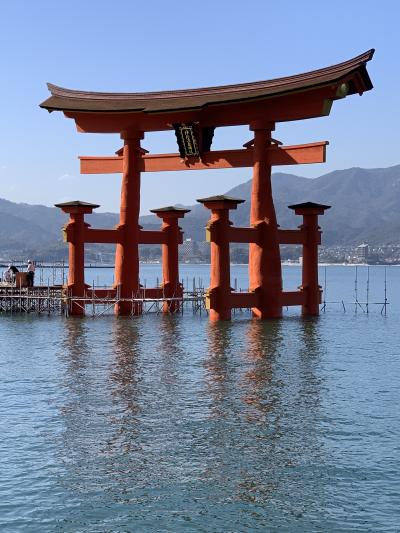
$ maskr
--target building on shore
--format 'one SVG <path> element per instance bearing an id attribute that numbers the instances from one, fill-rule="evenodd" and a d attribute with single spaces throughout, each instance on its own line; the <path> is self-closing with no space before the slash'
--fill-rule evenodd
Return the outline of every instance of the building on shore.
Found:
<path id="1" fill-rule="evenodd" d="M 355 252 L 355 258 L 356 262 L 361 263 L 366 263 L 368 262 L 369 254 L 369 245 L 365 243 L 363 243 L 356 247 Z"/>
<path id="2" fill-rule="evenodd" d="M 185 239 L 180 247 L 180 259 L 184 262 L 208 262 L 210 258 L 210 244 L 205 241 L 196 241 L 188 238 Z"/>

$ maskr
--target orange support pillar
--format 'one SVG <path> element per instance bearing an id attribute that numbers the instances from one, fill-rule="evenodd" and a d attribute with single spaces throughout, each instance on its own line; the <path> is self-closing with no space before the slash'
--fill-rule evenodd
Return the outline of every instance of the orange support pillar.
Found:
<path id="1" fill-rule="evenodd" d="M 92 213 L 93 209 L 100 205 L 77 201 L 58 204 L 54 204 L 64 212 L 70 215 L 69 221 L 64 228 L 66 240 L 69 244 L 69 264 L 68 281 L 67 285 L 69 292 L 72 297 L 79 297 L 83 298 L 85 294 L 84 267 L 84 252 L 85 230 L 88 225 L 84 220 L 84 215 Z M 84 302 L 79 303 L 72 300 L 69 311 L 70 315 L 84 315 Z"/>
<path id="2" fill-rule="evenodd" d="M 209 318 L 213 321 L 231 319 L 231 299 L 230 266 L 229 240 L 231 223 L 229 220 L 229 209 L 236 209 L 238 204 L 245 201 L 225 196 L 215 196 L 196 200 L 212 211 L 212 215 L 207 225 L 207 240 L 211 242 L 211 261 L 210 286 L 207 292 L 207 298 L 206 303 L 209 310 Z"/>
<path id="3" fill-rule="evenodd" d="M 254 157 L 250 217 L 250 225 L 258 229 L 259 234 L 256 242 L 249 245 L 249 278 L 250 290 L 259 294 L 257 307 L 252 308 L 253 315 L 261 319 L 282 317 L 282 305 L 281 301 L 282 289 L 282 279 L 281 262 L 278 235 L 278 228 L 272 194 L 271 177 L 271 164 L 269 158 L 269 149 L 271 145 L 271 132 L 274 128 L 273 124 L 254 125 L 250 126 L 254 133 Z"/>
<path id="4" fill-rule="evenodd" d="M 124 139 L 123 156 L 123 172 L 121 192 L 120 217 L 118 228 L 120 232 L 120 237 L 116 247 L 115 270 L 115 285 L 119 291 L 120 298 L 127 300 L 138 297 L 139 291 L 139 229 L 140 195 L 140 162 L 141 152 L 140 141 L 143 137 L 142 132 L 125 132 L 120 135 Z M 120 301 L 115 306 L 115 315 L 141 315 L 142 308 L 141 304 L 127 301 Z"/>
<path id="5" fill-rule="evenodd" d="M 319 305 L 321 301 L 321 288 L 318 281 L 318 246 L 320 243 L 320 229 L 318 225 L 318 216 L 324 214 L 324 211 L 330 208 L 330 206 L 309 202 L 293 205 L 288 208 L 295 210 L 295 215 L 303 215 L 303 224 L 299 227 L 306 232 L 306 241 L 303 245 L 302 284 L 301 289 L 305 294 L 305 302 L 302 306 L 302 312 L 303 316 L 319 316 Z"/>
<path id="6" fill-rule="evenodd" d="M 162 245 L 162 277 L 163 281 L 162 286 L 164 298 L 181 298 L 183 289 L 179 279 L 178 245 L 182 243 L 182 234 L 181 229 L 178 225 L 178 219 L 182 217 L 191 210 L 171 206 L 152 210 L 150 211 L 154 213 L 163 221 L 161 230 L 166 237 Z M 164 301 L 163 306 L 163 312 L 168 313 L 173 313 L 179 311 L 180 307 L 178 300 Z"/>

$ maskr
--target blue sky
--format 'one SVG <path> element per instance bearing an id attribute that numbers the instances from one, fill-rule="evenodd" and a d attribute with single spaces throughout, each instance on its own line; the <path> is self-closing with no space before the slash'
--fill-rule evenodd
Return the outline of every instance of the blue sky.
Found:
<path id="1" fill-rule="evenodd" d="M 274 136 L 288 145 L 329 139 L 327 163 L 278 168 L 285 171 L 312 178 L 333 170 L 357 166 L 372 168 L 400 164 L 399 133 L 400 48 L 399 29 L 400 3 L 394 0 L 321 2 L 312 0 L 279 2 L 270 0 L 245 2 L 221 0 L 194 2 L 173 1 L 95 0 L 59 2 L 23 0 L 19 2 L 1 2 L 0 13 L 0 112 L 0 197 L 14 201 L 52 205 L 56 202 L 77 199 L 99 203 L 102 211 L 118 211 L 120 191 L 120 175 L 80 176 L 77 155 L 110 155 L 122 145 L 117 135 L 77 134 L 73 121 L 58 113 L 49 114 L 37 106 L 48 96 L 46 81 L 73 89 L 129 92 L 215 85 L 267 79 L 319 68 L 345 60 L 373 47 L 377 49 L 369 70 L 375 88 L 361 97 L 353 96 L 335 103 L 330 116 L 296 123 L 278 124 Z M 250 169 L 148 174 L 142 175 L 142 214 L 151 208 L 174 203 L 192 204 L 197 197 L 222 193 L 251 177 Z M 217 130 L 214 148 L 238 148 L 252 136 L 245 127 Z M 147 134 L 142 145 L 153 152 L 176 152 L 174 133 Z"/>

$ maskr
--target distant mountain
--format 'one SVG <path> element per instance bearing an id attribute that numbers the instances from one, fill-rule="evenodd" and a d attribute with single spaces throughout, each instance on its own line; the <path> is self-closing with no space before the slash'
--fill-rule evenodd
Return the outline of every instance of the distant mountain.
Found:
<path id="1" fill-rule="evenodd" d="M 300 224 L 301 217 L 295 216 L 287 206 L 291 204 L 306 201 L 312 201 L 327 204 L 332 206 L 321 219 L 324 245 L 357 245 L 364 241 L 370 244 L 400 244 L 400 165 L 381 169 L 370 169 L 354 168 L 332 172 L 315 179 L 309 179 L 286 173 L 274 173 L 272 179 L 273 192 L 278 221 L 282 228 L 293 228 Z M 204 226 L 208 218 L 209 212 L 202 205 L 190 206 L 193 211 L 186 216 L 181 225 L 187 236 L 197 240 L 204 240 Z M 235 225 L 248 225 L 251 188 L 250 180 L 230 190 L 226 194 L 246 200 L 244 204 L 239 205 L 237 210 L 231 212 L 231 219 Z M 155 217 L 142 217 L 142 223 L 155 223 Z"/>
<path id="2" fill-rule="evenodd" d="M 282 228 L 295 228 L 300 222 L 300 217 L 296 217 L 287 206 L 293 203 L 312 201 L 328 204 L 332 207 L 321 220 L 323 231 L 323 244 L 328 245 L 356 245 L 364 241 L 370 244 L 400 244 L 400 164 L 389 168 L 377 169 L 354 168 L 332 172 L 315 179 L 308 179 L 291 174 L 275 173 L 272 180 L 274 199 L 279 223 Z M 14 203 L 0 198 L 0 256 L 13 256 L 27 254 L 44 257 L 66 250 L 62 242 L 60 229 L 66 221 L 66 217 L 59 209 L 21 203 Z M 188 206 L 192 210 L 181 223 L 185 236 L 199 241 L 204 240 L 204 227 L 210 213 L 201 205 Z M 231 219 L 237 225 L 248 225 L 251 184 L 250 180 L 226 192 L 226 194 L 247 200 L 235 210 L 231 212 Z M 96 213 L 86 218 L 93 227 L 113 227 L 118 221 L 118 215 L 111 213 Z M 141 216 L 141 224 L 147 229 L 154 229 L 160 227 L 160 221 L 156 216 Z M 177 202 L 179 202 L 179 191 L 177 191 Z"/>

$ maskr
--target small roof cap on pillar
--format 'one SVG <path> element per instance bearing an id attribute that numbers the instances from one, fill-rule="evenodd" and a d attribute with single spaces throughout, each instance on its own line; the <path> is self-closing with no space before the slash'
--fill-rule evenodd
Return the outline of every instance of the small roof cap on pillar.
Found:
<path id="1" fill-rule="evenodd" d="M 180 213 L 183 215 L 191 211 L 192 210 L 184 208 L 173 206 L 165 206 L 167 207 L 163 207 L 155 209 L 151 209 L 150 212 L 157 214 L 162 213 L 160 214 L 169 212 L 174 213 Z"/>
<path id="2" fill-rule="evenodd" d="M 324 211 L 331 208 L 331 206 L 312 202 L 305 202 L 303 203 L 295 204 L 288 206 L 288 208 L 296 211 L 296 214 L 300 214 L 300 212 L 308 213 L 313 214 L 323 214 Z"/>
<path id="3" fill-rule="evenodd" d="M 87 214 L 91 214 L 94 209 L 100 207 L 100 205 L 86 202 L 78 201 L 80 200 L 71 201 L 62 203 L 55 204 L 55 207 L 60 208 L 63 212 L 71 214 L 76 214 L 80 213 Z"/>
<path id="4" fill-rule="evenodd" d="M 100 207 L 100 205 L 81 201 L 77 200 L 73 201 L 72 201 L 61 203 L 55 204 L 54 203 L 55 207 L 61 208 L 68 207 L 86 207 L 94 209 Z"/>
<path id="5" fill-rule="evenodd" d="M 205 198 L 197 199 L 197 202 L 204 204 L 209 203 L 226 203 L 231 204 L 235 206 L 237 206 L 237 205 L 245 202 L 245 200 L 232 197 L 224 195 L 216 195 L 218 196 L 214 196 Z"/>
<path id="6" fill-rule="evenodd" d="M 291 209 L 323 209 L 325 210 L 331 208 L 331 206 L 312 202 L 305 202 L 303 203 L 295 204 L 288 206 Z"/>

